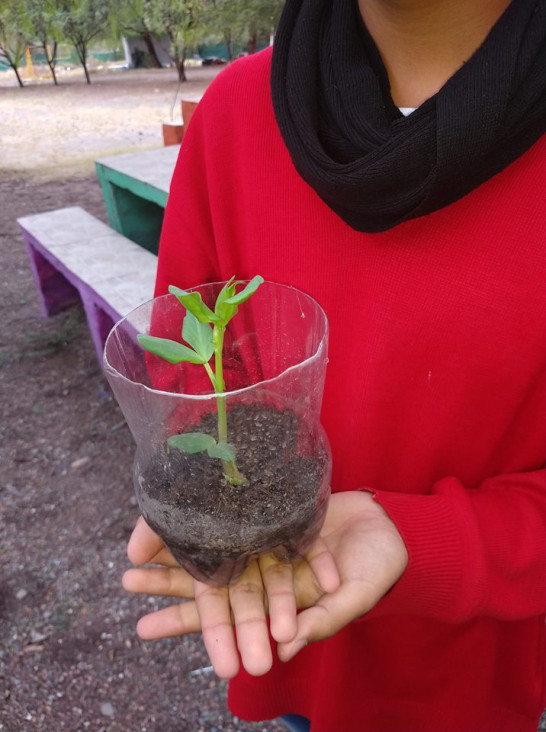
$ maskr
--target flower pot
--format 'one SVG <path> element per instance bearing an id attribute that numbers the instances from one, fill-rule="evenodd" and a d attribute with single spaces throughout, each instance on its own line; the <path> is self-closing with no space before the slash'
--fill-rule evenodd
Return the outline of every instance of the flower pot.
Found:
<path id="1" fill-rule="evenodd" d="M 177 145 L 181 144 L 184 133 L 184 125 L 182 121 L 168 121 L 162 123 L 162 129 L 164 146 Z"/>
<path id="2" fill-rule="evenodd" d="M 286 561 L 306 552 L 322 526 L 330 490 L 331 458 L 328 442 L 319 420 L 327 356 L 328 321 L 321 307 L 311 298 L 296 289 L 266 282 L 240 309 L 226 329 L 223 364 L 226 392 L 214 395 L 204 366 L 184 363 L 174 365 L 141 349 L 136 338 L 138 332 L 179 341 L 185 310 L 172 294 L 142 304 L 114 327 L 106 341 L 104 358 L 105 372 L 137 444 L 134 468 L 135 491 L 144 520 L 160 535 L 179 563 L 200 581 L 222 586 L 238 579 L 251 557 L 270 550 Z M 227 481 L 224 462 L 203 452 L 189 453 L 171 446 L 173 436 L 197 432 L 218 440 L 219 410 L 226 410 L 229 443 L 235 451 L 237 466 L 245 481 L 237 486 Z M 195 288 L 212 309 L 222 283 Z"/>
<path id="3" fill-rule="evenodd" d="M 181 101 L 181 111 L 182 119 L 186 128 L 187 128 L 189 124 L 195 110 L 201 99 L 202 95 L 200 94 L 185 94 Z"/>

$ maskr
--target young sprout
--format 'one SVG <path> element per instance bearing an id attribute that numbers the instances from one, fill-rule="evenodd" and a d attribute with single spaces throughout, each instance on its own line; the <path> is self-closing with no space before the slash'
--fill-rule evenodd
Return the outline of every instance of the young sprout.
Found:
<path id="1" fill-rule="evenodd" d="M 228 324 L 238 311 L 238 306 L 250 298 L 264 281 L 262 277 L 258 275 L 251 279 L 241 291 L 237 293 L 237 287 L 245 283 L 232 277 L 224 286 L 218 295 L 213 312 L 203 301 L 200 292 L 188 292 L 173 286 L 169 286 L 169 292 L 174 295 L 186 309 L 182 330 L 182 338 L 188 345 L 176 341 L 143 334 L 137 336 L 140 345 L 146 350 L 174 364 L 185 362 L 203 365 L 212 384 L 215 393 L 219 395 L 226 391 L 223 373 L 223 348 L 225 331 Z M 169 446 L 187 453 L 207 452 L 210 457 L 222 460 L 226 480 L 233 485 L 242 485 L 247 483 L 247 479 L 237 469 L 235 449 L 228 441 L 226 405 L 222 395 L 216 398 L 218 425 L 218 440 L 205 433 L 197 432 L 174 435 L 168 439 Z M 214 355 L 214 369 L 210 364 Z"/>

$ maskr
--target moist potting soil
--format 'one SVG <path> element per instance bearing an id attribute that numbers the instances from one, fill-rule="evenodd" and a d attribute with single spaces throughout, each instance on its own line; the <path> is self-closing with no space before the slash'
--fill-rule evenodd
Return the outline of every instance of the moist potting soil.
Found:
<path id="1" fill-rule="evenodd" d="M 272 549 L 282 560 L 289 560 L 306 551 L 322 524 L 327 504 L 329 473 L 329 455 L 325 445 L 312 436 L 293 412 L 260 407 L 238 406 L 228 412 L 229 439 L 237 451 L 237 465 L 248 481 L 246 485 L 232 486 L 225 480 L 221 461 L 209 457 L 206 453 L 188 454 L 167 447 L 156 454 L 147 466 L 136 466 L 139 504 L 145 520 L 163 539 L 179 563 L 198 579 L 215 584 L 227 584 L 239 577 L 252 555 Z M 196 430 L 216 437 L 216 414 L 205 416 Z"/>

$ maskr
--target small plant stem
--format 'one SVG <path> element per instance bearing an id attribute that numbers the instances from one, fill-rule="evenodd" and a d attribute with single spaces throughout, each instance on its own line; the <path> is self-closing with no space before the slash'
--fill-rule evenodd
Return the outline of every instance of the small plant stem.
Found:
<path id="1" fill-rule="evenodd" d="M 213 331 L 213 343 L 215 351 L 215 369 L 216 393 L 221 393 L 225 391 L 225 385 L 223 377 L 223 363 L 222 356 L 225 330 L 225 326 L 215 325 Z M 218 442 L 227 442 L 227 418 L 225 400 L 217 398 L 218 423 Z"/>
<path id="2" fill-rule="evenodd" d="M 223 362 L 222 358 L 225 330 L 225 325 L 215 325 L 213 329 L 213 341 L 215 352 L 215 364 L 214 381 L 216 394 L 225 392 L 225 384 L 223 376 Z M 218 431 L 218 443 L 228 443 L 227 413 L 225 399 L 222 397 L 217 397 Z M 248 482 L 246 478 L 238 469 L 235 461 L 222 461 L 226 479 L 233 485 L 243 485 Z"/>
<path id="3" fill-rule="evenodd" d="M 204 367 L 212 383 L 215 393 L 218 391 L 216 387 L 216 380 L 215 375 L 209 363 L 204 363 Z"/>

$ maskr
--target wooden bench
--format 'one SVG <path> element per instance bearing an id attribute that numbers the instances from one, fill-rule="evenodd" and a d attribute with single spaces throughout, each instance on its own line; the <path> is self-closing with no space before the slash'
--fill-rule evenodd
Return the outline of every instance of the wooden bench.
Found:
<path id="1" fill-rule="evenodd" d="M 96 352 L 101 364 L 104 344 L 112 325 L 140 304 L 153 297 L 158 258 L 79 207 L 69 207 L 48 212 L 22 217 L 17 220 L 27 248 L 43 316 L 51 316 L 79 302 L 83 304 Z"/>

